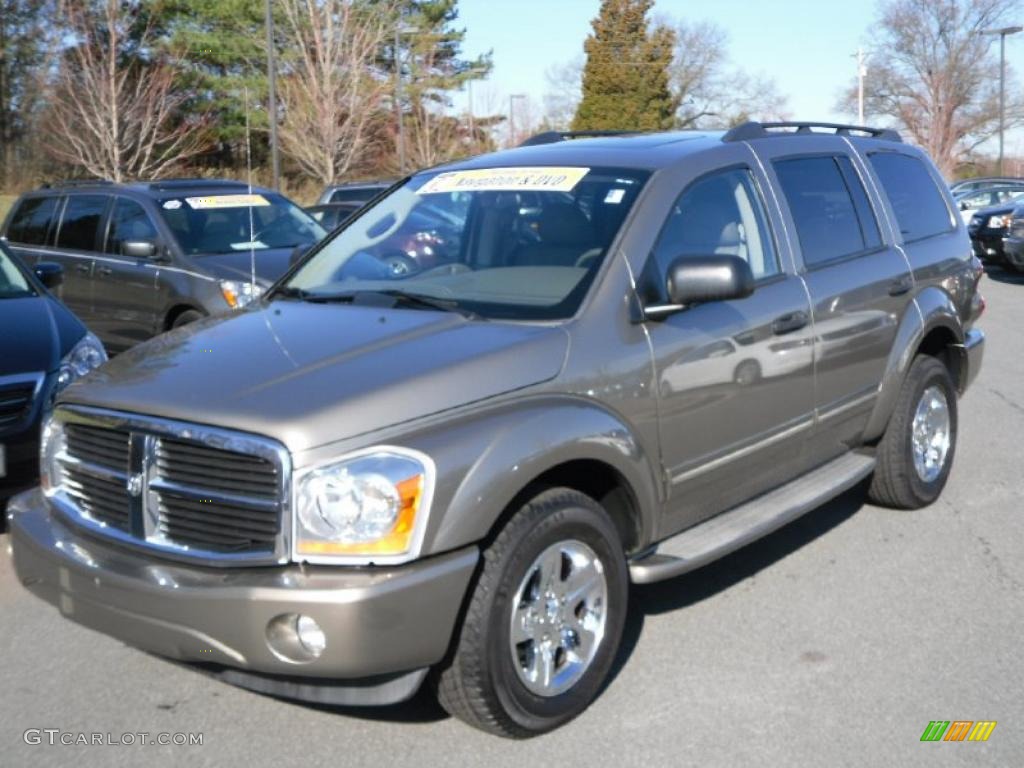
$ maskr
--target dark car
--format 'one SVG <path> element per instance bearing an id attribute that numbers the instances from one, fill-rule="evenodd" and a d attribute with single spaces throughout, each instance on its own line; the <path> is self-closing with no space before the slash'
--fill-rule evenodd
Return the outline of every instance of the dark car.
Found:
<path id="1" fill-rule="evenodd" d="M 396 182 L 393 180 L 353 182 L 326 186 L 317 204 L 338 203 L 352 203 L 365 204 L 392 186 Z"/>
<path id="2" fill-rule="evenodd" d="M 40 422 L 56 395 L 70 383 L 106 361 L 106 354 L 101 344 L 69 310 L 52 296 L 46 287 L 59 285 L 62 275 L 60 267 L 51 263 L 40 263 L 33 274 L 0 242 L 0 514 L 4 510 L 7 500 L 19 491 L 37 484 Z"/>
<path id="3" fill-rule="evenodd" d="M 2 231 L 12 250 L 28 264 L 51 260 L 62 265 L 65 277 L 59 296 L 99 337 L 112 352 L 118 352 L 169 329 L 206 316 L 243 307 L 289 268 L 294 250 L 317 243 L 327 232 L 297 205 L 270 189 L 251 188 L 240 182 L 194 179 L 180 179 L 122 184 L 95 181 L 55 184 L 22 196 L 9 215 Z"/>
<path id="4" fill-rule="evenodd" d="M 357 202 L 344 202 L 340 203 L 334 203 L 320 204 L 305 208 L 306 212 L 323 226 L 326 230 L 331 231 L 343 223 L 362 207 L 363 203 Z"/>
<path id="5" fill-rule="evenodd" d="M 1024 205 L 1019 205 L 1006 217 L 1009 221 L 1007 233 L 1002 243 L 1005 266 L 1016 272 L 1024 272 Z"/>
<path id="6" fill-rule="evenodd" d="M 1009 201 L 978 210 L 970 219 L 967 228 L 975 255 L 983 261 L 999 263 L 1005 261 L 1004 240 L 1008 235 L 1014 216 L 1014 212 L 1018 209 L 1019 201 Z"/>

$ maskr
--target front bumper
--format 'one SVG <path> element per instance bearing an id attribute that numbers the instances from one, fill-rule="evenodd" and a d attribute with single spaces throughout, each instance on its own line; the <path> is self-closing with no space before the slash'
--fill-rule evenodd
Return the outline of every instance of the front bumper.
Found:
<path id="1" fill-rule="evenodd" d="M 984 354 L 985 334 L 979 329 L 971 329 L 966 332 L 963 344 L 957 345 L 961 353 L 960 380 L 960 392 L 965 391 L 973 382 L 980 371 Z"/>
<path id="2" fill-rule="evenodd" d="M 13 498 L 8 509 L 14 566 L 21 583 L 73 621 L 160 656 L 219 670 L 226 681 L 276 695 L 336 704 L 390 704 L 415 694 L 426 668 L 440 661 L 447 651 L 461 605 L 480 553 L 473 547 L 396 567 L 283 566 L 221 569 L 185 566 L 85 536 L 61 523 L 38 489 Z M 314 617 L 324 631 L 327 647 L 317 660 L 301 663 L 284 660 L 272 651 L 267 641 L 268 623 L 275 617 L 292 612 Z"/>
<path id="3" fill-rule="evenodd" d="M 1004 255 L 1005 261 L 1018 270 L 1024 269 L 1024 239 L 1015 236 L 1011 236 L 1004 239 L 1003 244 Z"/>

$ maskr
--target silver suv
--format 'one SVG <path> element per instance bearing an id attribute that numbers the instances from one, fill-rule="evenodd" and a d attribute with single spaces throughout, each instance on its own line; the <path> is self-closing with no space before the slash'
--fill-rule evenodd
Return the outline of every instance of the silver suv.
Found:
<path id="1" fill-rule="evenodd" d="M 950 473 L 957 439 L 957 400 L 978 373 L 985 337 L 972 326 L 984 307 L 976 288 L 982 273 L 952 200 L 929 158 L 888 131 L 802 124 L 746 124 L 728 132 L 578 137 L 547 134 L 530 145 L 417 173 L 346 223 L 247 309 L 170 332 L 125 353 L 65 390 L 43 432 L 40 487 L 12 503 L 13 556 L 22 583 L 75 621 L 171 659 L 202 665 L 230 682 L 275 695 L 334 704 L 389 704 L 409 698 L 428 678 L 447 711 L 486 731 L 519 738 L 553 729 L 583 711 L 603 687 L 618 650 L 631 586 L 689 572 L 781 526 L 864 480 L 873 502 L 910 510 L 936 500 Z M 379 257 L 412 241 L 424 257 L 397 271 Z M 409 222 L 446 220 L 444 236 Z"/>

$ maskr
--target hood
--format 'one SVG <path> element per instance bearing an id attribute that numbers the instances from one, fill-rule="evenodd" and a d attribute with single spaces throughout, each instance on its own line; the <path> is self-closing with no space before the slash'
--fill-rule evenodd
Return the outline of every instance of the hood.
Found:
<path id="1" fill-rule="evenodd" d="M 57 369 L 61 360 L 84 335 L 86 331 L 81 322 L 60 303 L 48 295 L 6 299 L 0 301 L 0 376 L 32 372 L 51 372 Z"/>
<path id="2" fill-rule="evenodd" d="M 251 255 L 249 250 L 229 253 L 204 255 L 191 257 L 194 263 L 214 278 L 222 280 L 237 280 L 248 281 L 251 276 Z M 255 269 L 258 283 L 269 285 L 282 276 L 290 268 L 293 248 L 259 250 L 255 252 Z"/>
<path id="3" fill-rule="evenodd" d="M 1015 202 L 1013 203 L 1001 203 L 977 209 L 973 212 L 972 217 L 978 217 L 984 219 L 992 216 L 1012 214 L 1015 209 L 1023 203 Z"/>
<path id="4" fill-rule="evenodd" d="M 63 401 L 197 422 L 271 436 L 299 451 L 415 419 L 553 379 L 562 369 L 568 346 L 568 334 L 563 328 L 470 320 L 454 313 L 279 301 L 249 310 L 200 321 L 156 338 L 121 355 L 63 393 Z"/>

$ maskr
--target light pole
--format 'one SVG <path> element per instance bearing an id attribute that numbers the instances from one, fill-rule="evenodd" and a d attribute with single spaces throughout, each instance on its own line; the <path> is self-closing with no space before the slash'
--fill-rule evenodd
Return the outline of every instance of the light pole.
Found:
<path id="1" fill-rule="evenodd" d="M 268 119 L 270 131 L 270 144 L 272 168 L 273 188 L 278 191 L 280 187 L 280 163 L 278 141 L 276 86 L 276 70 L 272 0 L 266 0 L 265 7 L 265 20 L 267 43 L 268 97 Z"/>
<path id="2" fill-rule="evenodd" d="M 466 80 L 467 91 L 468 122 L 470 141 L 472 146 L 476 146 L 475 120 L 473 94 L 473 89 L 474 75 L 485 75 L 488 71 L 484 68 L 476 67 L 468 70 L 467 74 L 471 76 Z"/>
<path id="3" fill-rule="evenodd" d="M 526 99 L 526 94 L 519 93 L 521 94 L 511 94 L 509 97 L 509 144 L 510 148 L 515 146 L 515 134 L 514 111 L 514 102 L 518 99 Z"/>
<path id="4" fill-rule="evenodd" d="M 859 48 L 856 57 L 857 61 L 858 83 L 858 124 L 862 126 L 865 125 L 864 94 L 864 84 L 867 71 L 863 49 Z"/>
<path id="5" fill-rule="evenodd" d="M 980 34 L 989 35 L 1000 35 L 1000 83 L 999 106 L 999 151 L 997 175 L 1001 176 L 1003 172 L 1004 154 L 1005 108 L 1005 41 L 1007 36 L 1024 31 L 1024 26 L 1009 26 L 997 29 L 983 30 Z"/>
<path id="6" fill-rule="evenodd" d="M 413 26 L 400 24 L 395 26 L 394 35 L 395 97 L 396 116 L 398 137 L 397 136 L 400 175 L 405 176 L 406 160 L 403 113 L 401 99 L 402 78 L 401 71 L 400 36 L 412 34 L 418 30 Z"/>

